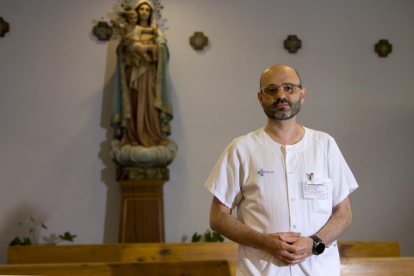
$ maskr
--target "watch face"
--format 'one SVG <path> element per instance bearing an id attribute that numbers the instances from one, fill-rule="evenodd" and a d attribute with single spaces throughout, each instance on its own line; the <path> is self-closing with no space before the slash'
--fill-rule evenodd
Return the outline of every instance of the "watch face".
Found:
<path id="1" fill-rule="evenodd" d="M 323 243 L 318 243 L 315 248 L 315 252 L 317 256 L 318 255 L 324 252 L 325 248 L 325 244 Z"/>

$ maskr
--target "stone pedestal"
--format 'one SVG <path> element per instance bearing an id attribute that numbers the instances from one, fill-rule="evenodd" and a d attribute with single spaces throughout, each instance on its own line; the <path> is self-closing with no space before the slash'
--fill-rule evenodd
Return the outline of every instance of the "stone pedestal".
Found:
<path id="1" fill-rule="evenodd" d="M 119 239 L 119 243 L 134 243 L 161 242 L 165 242 L 164 212 L 163 193 L 163 186 L 165 182 L 169 180 L 169 172 L 168 168 L 149 168 L 127 167 L 119 167 L 117 170 L 117 179 L 121 184 L 122 188 L 121 211 Z"/>

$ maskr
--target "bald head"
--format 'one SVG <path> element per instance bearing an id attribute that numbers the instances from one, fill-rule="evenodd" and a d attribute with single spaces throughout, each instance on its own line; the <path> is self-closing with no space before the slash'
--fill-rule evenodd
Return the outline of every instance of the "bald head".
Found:
<path id="1" fill-rule="evenodd" d="M 275 78 L 285 80 L 290 79 L 290 81 L 283 81 L 285 82 L 289 82 L 302 85 L 301 84 L 301 80 L 298 72 L 293 68 L 289 66 L 282 64 L 278 64 L 270 67 L 263 72 L 260 78 L 260 88 L 270 85 L 279 85 L 282 83 L 273 83 Z"/>

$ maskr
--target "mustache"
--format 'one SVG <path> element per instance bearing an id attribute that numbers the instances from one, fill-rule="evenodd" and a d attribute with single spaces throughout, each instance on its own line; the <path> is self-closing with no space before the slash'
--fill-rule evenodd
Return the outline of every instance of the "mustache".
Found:
<path id="1" fill-rule="evenodd" d="M 283 99 L 279 99 L 273 104 L 272 105 L 273 109 L 274 107 L 275 109 L 276 105 L 284 103 L 288 103 L 290 107 L 292 107 L 292 103 L 288 100 L 285 98 Z"/>

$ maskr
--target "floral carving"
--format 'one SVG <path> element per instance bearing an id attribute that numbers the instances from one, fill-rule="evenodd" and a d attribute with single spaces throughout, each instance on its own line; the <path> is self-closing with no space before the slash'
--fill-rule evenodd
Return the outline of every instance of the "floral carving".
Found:
<path id="1" fill-rule="evenodd" d="M 4 21 L 2 17 L 0 17 L 0 37 L 4 37 L 6 33 L 10 31 L 9 27 L 9 23 Z"/>
<path id="2" fill-rule="evenodd" d="M 379 57 L 387 57 L 388 55 L 388 54 L 392 52 L 392 44 L 389 43 L 388 40 L 378 40 L 380 41 L 376 44 L 375 45 L 375 52 L 378 53 Z"/>
<path id="3" fill-rule="evenodd" d="M 112 27 L 106 22 L 104 21 L 99 21 L 97 27 L 96 25 L 93 29 L 93 34 L 101 41 L 108 41 L 112 37 L 113 31 Z"/>
<path id="4" fill-rule="evenodd" d="M 289 53 L 297 53 L 298 50 L 302 47 L 302 43 L 300 39 L 295 35 L 289 35 L 287 39 L 284 42 L 284 48 L 288 50 Z"/>
<path id="5" fill-rule="evenodd" d="M 204 49 L 204 47 L 208 45 L 208 37 L 207 37 L 202 33 L 204 32 L 195 32 L 190 38 L 190 44 L 194 49 L 195 50 L 200 51 Z"/>

